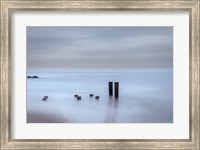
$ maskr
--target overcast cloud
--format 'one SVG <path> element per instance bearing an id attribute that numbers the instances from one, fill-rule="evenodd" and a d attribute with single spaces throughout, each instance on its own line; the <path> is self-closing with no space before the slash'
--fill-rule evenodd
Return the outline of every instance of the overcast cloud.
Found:
<path id="1" fill-rule="evenodd" d="M 172 69 L 173 65 L 173 27 L 27 27 L 27 65 L 28 69 L 113 69 Z"/>

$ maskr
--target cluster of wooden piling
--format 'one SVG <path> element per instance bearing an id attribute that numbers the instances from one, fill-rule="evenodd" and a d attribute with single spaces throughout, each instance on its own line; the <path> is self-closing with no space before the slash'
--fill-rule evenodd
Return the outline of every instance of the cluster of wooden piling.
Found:
<path id="1" fill-rule="evenodd" d="M 119 97 L 119 82 L 114 82 L 114 95 L 116 99 Z M 113 96 L 113 82 L 108 82 L 108 84 L 109 96 Z M 81 100 L 81 96 L 80 96 L 77 94 L 74 95 L 74 96 L 77 100 Z M 45 101 L 48 99 L 48 96 L 45 96 L 41 99 Z M 100 96 L 95 96 L 95 99 L 98 100 L 100 99 Z M 92 97 L 90 98 L 94 97 L 94 94 L 89 94 L 89 97 Z"/>
<path id="2" fill-rule="evenodd" d="M 95 95 L 95 99 L 99 99 L 100 97 L 101 96 L 96 96 Z M 93 97 L 94 95 L 93 94 L 89 94 L 90 97 Z"/>
<path id="3" fill-rule="evenodd" d="M 80 96 L 76 94 L 74 96 L 77 100 L 81 100 L 81 96 Z M 96 101 L 97 100 L 101 97 L 100 96 L 96 96 L 95 97 Z M 94 97 L 94 95 L 93 94 L 89 94 L 89 97 L 92 97 L 90 98 Z"/>
<path id="4" fill-rule="evenodd" d="M 114 94 L 115 98 L 118 98 L 119 96 L 119 82 L 114 82 Z M 108 82 L 109 96 L 113 96 L 113 82 Z"/>
<path id="5" fill-rule="evenodd" d="M 119 82 L 114 82 L 114 96 L 117 100 L 119 96 Z M 108 82 L 108 84 L 109 96 L 113 96 L 113 82 Z M 76 100 L 81 100 L 81 96 L 79 96 L 76 94 L 73 96 L 78 99 Z M 96 96 L 95 97 L 96 101 L 97 100 L 101 97 L 100 96 Z M 89 94 L 89 97 L 92 97 L 90 98 L 94 97 L 94 95 L 93 94 Z"/>
<path id="6" fill-rule="evenodd" d="M 73 96 L 78 99 L 76 100 L 81 100 L 81 96 L 79 96 L 76 94 Z"/>

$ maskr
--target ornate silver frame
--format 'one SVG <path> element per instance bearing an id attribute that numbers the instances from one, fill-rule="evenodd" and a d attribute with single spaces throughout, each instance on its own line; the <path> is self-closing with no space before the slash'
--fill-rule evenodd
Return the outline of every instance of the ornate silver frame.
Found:
<path id="1" fill-rule="evenodd" d="M 132 0 L 85 0 L 81 1 L 77 0 L 14 0 L 0 0 L 1 4 L 0 8 L 1 22 L 1 34 L 0 69 L 0 83 L 1 87 L 0 89 L 1 95 L 0 104 L 1 108 L 0 117 L 1 122 L 0 126 L 1 134 L 1 145 L 0 149 L 191 149 L 196 150 L 200 149 L 200 120 L 199 113 L 200 109 L 199 98 L 199 68 L 200 54 L 199 56 L 200 41 L 199 37 L 200 17 L 200 0 L 167 0 L 169 1 L 161 0 L 140 0 L 136 1 Z M 48 11 L 73 10 L 86 11 L 94 10 L 92 11 L 102 10 L 106 11 L 117 10 L 128 11 L 126 10 L 145 11 L 153 10 L 160 11 L 189 11 L 190 15 L 190 62 L 190 71 L 189 75 L 190 87 L 190 136 L 189 140 L 163 140 L 159 139 L 153 140 L 147 139 L 139 140 L 97 140 L 93 139 L 89 140 L 46 140 L 38 140 L 25 139 L 23 140 L 11 139 L 10 133 L 11 129 L 10 113 L 11 109 L 11 92 L 12 87 L 11 78 L 11 42 L 10 38 L 11 32 L 11 23 L 10 17 L 12 13 L 19 10 L 21 11 L 42 10 Z"/>

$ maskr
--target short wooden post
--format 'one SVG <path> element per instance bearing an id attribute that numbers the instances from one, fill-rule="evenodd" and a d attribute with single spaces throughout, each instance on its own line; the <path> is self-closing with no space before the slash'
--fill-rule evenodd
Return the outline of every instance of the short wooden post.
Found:
<path id="1" fill-rule="evenodd" d="M 108 84 L 109 88 L 109 96 L 113 96 L 113 82 L 109 82 Z"/>
<path id="2" fill-rule="evenodd" d="M 43 98 L 41 99 L 46 101 L 47 99 L 48 98 Z"/>
<path id="3" fill-rule="evenodd" d="M 115 87 L 115 98 L 118 98 L 119 96 L 119 82 L 116 82 L 114 83 Z"/>
<path id="4" fill-rule="evenodd" d="M 94 96 L 96 97 L 94 98 L 98 100 L 100 97 L 98 96 Z"/>
<path id="5" fill-rule="evenodd" d="M 79 96 L 78 95 L 77 100 L 81 100 L 81 96 Z"/>

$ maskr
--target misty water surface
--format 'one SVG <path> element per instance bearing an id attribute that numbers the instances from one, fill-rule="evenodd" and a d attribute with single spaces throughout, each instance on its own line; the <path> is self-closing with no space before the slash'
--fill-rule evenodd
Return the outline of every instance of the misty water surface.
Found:
<path id="1" fill-rule="evenodd" d="M 39 71 L 31 72 L 27 72 L 27 75 L 35 75 L 39 76 L 39 79 L 27 79 L 27 122 L 30 123 L 173 123 L 173 76 L 172 71 L 166 70 L 148 71 L 116 72 L 62 72 L 37 72 Z M 120 83 L 119 98 L 109 97 L 108 92 L 108 81 L 116 81 Z M 99 100 L 89 97 L 90 93 L 100 96 Z M 73 94 L 77 94 L 82 97 L 82 101 L 77 101 Z M 43 96 L 47 96 L 49 97 L 47 101 L 42 100 Z"/>

